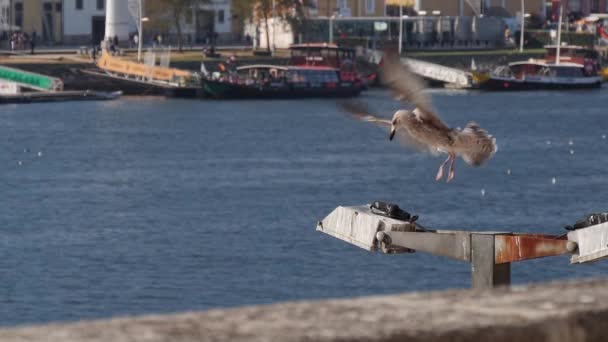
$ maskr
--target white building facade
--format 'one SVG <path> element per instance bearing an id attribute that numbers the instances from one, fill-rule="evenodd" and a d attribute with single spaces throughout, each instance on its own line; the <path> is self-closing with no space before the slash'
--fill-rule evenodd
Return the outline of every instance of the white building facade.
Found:
<path id="1" fill-rule="evenodd" d="M 1 31 L 3 27 L 9 23 L 9 11 L 10 1 L 8 0 L 0 0 L 0 31 Z"/>
<path id="2" fill-rule="evenodd" d="M 183 33 L 192 37 L 195 42 L 203 43 L 211 38 L 212 33 L 216 33 L 219 41 L 226 40 L 234 40 L 231 5 L 231 0 L 213 0 L 206 4 L 201 4 L 189 11 L 183 21 Z M 175 27 L 172 32 L 175 33 Z"/>
<path id="3" fill-rule="evenodd" d="M 103 40 L 105 30 L 105 1 L 101 0 L 64 0 L 63 4 L 64 18 L 64 43 L 84 43 Z"/>
<path id="4" fill-rule="evenodd" d="M 273 51 L 275 48 L 282 49 L 289 48 L 292 44 L 296 43 L 294 40 L 294 34 L 289 24 L 285 21 L 279 18 L 268 18 L 268 40 L 266 34 L 266 27 L 265 23 L 247 23 L 244 29 L 245 33 L 249 35 L 252 39 L 253 46 L 256 48 L 265 49 L 268 47 L 268 42 L 270 43 L 270 47 Z"/>
<path id="5" fill-rule="evenodd" d="M 136 32 L 135 24 L 127 10 L 126 4 L 127 0 L 63 0 L 63 42 L 66 44 L 83 44 L 98 43 L 103 40 L 106 35 L 106 12 L 111 1 L 115 1 L 126 5 L 121 7 L 124 11 L 118 19 L 128 25 L 128 29 L 120 31 L 119 37 L 120 41 L 125 41 L 128 37 L 129 32 Z M 111 34 L 115 35 L 114 30 Z"/>

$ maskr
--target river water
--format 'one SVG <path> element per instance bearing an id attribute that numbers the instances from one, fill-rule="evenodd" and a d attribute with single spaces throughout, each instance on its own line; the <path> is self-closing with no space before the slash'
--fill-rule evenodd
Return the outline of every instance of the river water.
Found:
<path id="1" fill-rule="evenodd" d="M 496 136 L 500 150 L 486 166 L 474 169 L 458 160 L 455 180 L 449 184 L 433 181 L 442 158 L 412 153 L 387 139 L 387 134 L 373 125 L 344 116 L 332 100 L 239 101 L 235 102 L 173 100 L 161 98 L 125 98 L 115 101 L 0 106 L 0 314 L 1 326 L 53 321 L 65 321 L 147 313 L 164 313 L 284 301 L 383 294 L 470 286 L 470 265 L 426 254 L 386 255 L 366 251 L 315 231 L 315 223 L 339 205 L 357 205 L 379 200 L 391 201 L 420 216 L 421 224 L 438 229 L 502 230 L 562 234 L 564 225 L 571 224 L 588 213 L 608 210 L 606 164 L 608 149 L 608 94 L 605 90 L 576 92 L 483 93 L 462 91 L 438 90 L 431 92 L 443 119 L 453 126 L 463 126 L 472 119 Z M 608 262 L 571 266 L 567 255 L 513 264 L 513 283 L 521 283 L 606 275 Z M 375 90 L 362 95 L 380 115 L 389 116 L 400 106 L 385 91 Z"/>

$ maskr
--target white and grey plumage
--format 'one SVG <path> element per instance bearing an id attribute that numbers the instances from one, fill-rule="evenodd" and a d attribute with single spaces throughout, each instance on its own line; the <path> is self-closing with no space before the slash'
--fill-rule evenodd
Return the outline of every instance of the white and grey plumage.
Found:
<path id="1" fill-rule="evenodd" d="M 381 78 L 384 84 L 394 92 L 400 100 L 404 100 L 412 104 L 416 107 L 413 111 L 399 110 L 394 114 L 392 121 L 373 116 L 365 104 L 358 102 L 343 102 L 343 108 L 361 120 L 376 123 L 380 125 L 390 127 L 389 139 L 392 140 L 395 135 L 408 145 L 422 151 L 433 154 L 442 153 L 448 154 L 447 159 L 440 165 L 435 179 L 439 181 L 443 176 L 445 164 L 449 164 L 448 182 L 452 180 L 455 174 L 454 167 L 455 158 L 459 156 L 467 163 L 473 166 L 480 166 L 495 154 L 497 147 L 495 138 L 475 123 L 470 121 L 463 129 L 450 128 L 441 120 L 432 107 L 430 99 L 423 91 L 425 87 L 423 82 L 409 70 L 409 68 L 401 63 L 399 56 L 393 53 L 385 53 L 381 69 Z"/>

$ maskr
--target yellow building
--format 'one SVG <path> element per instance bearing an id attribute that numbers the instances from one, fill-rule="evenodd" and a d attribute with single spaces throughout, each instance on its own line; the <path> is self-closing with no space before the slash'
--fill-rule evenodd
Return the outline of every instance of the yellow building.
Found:
<path id="1" fill-rule="evenodd" d="M 61 42 L 63 34 L 62 30 L 63 24 L 63 0 L 12 0 L 12 24 L 20 27 L 22 32 L 28 33 L 30 35 L 35 32 L 38 39 L 49 43 Z"/>

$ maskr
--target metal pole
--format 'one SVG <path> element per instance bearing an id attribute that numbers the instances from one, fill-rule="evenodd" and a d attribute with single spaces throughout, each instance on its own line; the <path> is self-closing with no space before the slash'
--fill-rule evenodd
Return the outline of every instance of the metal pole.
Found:
<path id="1" fill-rule="evenodd" d="M 12 49 L 11 48 L 11 43 L 10 43 L 12 38 L 14 21 L 15 21 L 14 16 L 14 6 L 13 1 L 15 0 L 10 0 L 9 3 L 9 14 L 8 12 L 9 20 L 9 35 L 7 40 L 8 44 L 8 50 Z"/>
<path id="2" fill-rule="evenodd" d="M 141 56 L 143 40 L 143 22 L 142 17 L 143 19 L 143 13 L 142 4 L 143 0 L 139 0 L 139 13 L 138 18 L 139 16 L 138 29 L 138 36 L 139 34 L 138 41 L 138 53 L 137 58 L 138 62 L 141 62 Z"/>
<path id="3" fill-rule="evenodd" d="M 511 263 L 505 263 L 497 264 L 495 260 L 495 236 L 491 234 L 479 234 L 473 233 L 471 236 L 471 265 L 472 287 L 478 289 L 485 289 L 503 285 L 510 285 L 511 281 Z"/>
<path id="4" fill-rule="evenodd" d="M 560 2 L 559 18 L 558 21 L 557 43 L 556 52 L 556 62 L 555 62 L 558 66 L 560 63 L 560 57 L 561 37 L 562 17 L 563 12 L 562 14 L 563 7 Z"/>
<path id="5" fill-rule="evenodd" d="M 400 0 L 399 9 L 399 42 L 398 51 L 400 55 L 402 53 L 403 37 L 403 0 Z"/>
<path id="6" fill-rule="evenodd" d="M 273 32 L 272 33 L 272 41 L 273 39 L 272 48 L 274 52 L 276 49 L 276 9 L 275 0 L 273 0 L 272 3 L 272 13 L 273 19 L 272 17 L 273 22 L 272 27 Z"/>
<path id="7" fill-rule="evenodd" d="M 329 19 L 329 42 L 330 44 L 333 43 L 333 16 L 330 16 Z"/>
<path id="8" fill-rule="evenodd" d="M 520 41 L 520 52 L 523 52 L 524 38 L 525 15 L 525 11 L 524 0 L 521 0 L 521 14 Z"/>

